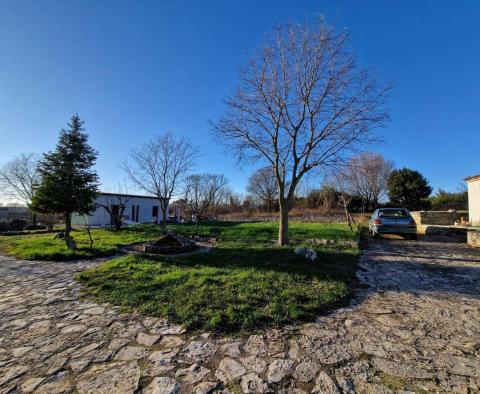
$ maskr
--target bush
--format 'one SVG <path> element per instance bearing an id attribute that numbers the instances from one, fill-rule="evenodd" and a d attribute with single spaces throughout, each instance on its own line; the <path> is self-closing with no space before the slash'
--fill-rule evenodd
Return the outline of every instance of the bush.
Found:
<path id="1" fill-rule="evenodd" d="M 47 229 L 47 225 L 41 224 L 30 224 L 24 227 L 25 230 L 45 230 Z"/>
<path id="2" fill-rule="evenodd" d="M 25 229 L 27 225 L 27 221 L 22 219 L 14 219 L 9 222 L 5 223 L 0 223 L 0 232 L 21 231 Z"/>
<path id="3" fill-rule="evenodd" d="M 453 192 L 448 192 L 440 188 L 435 195 L 429 198 L 433 210 L 446 210 L 450 209 L 459 210 L 468 210 L 468 195 L 467 191 Z"/>

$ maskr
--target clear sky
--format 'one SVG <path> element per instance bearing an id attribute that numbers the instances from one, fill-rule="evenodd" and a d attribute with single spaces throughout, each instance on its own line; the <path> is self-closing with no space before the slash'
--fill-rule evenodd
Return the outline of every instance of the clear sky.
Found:
<path id="1" fill-rule="evenodd" d="M 168 131 L 188 136 L 204 153 L 195 170 L 226 174 L 236 190 L 242 191 L 252 169 L 239 167 L 211 138 L 208 120 L 219 118 L 224 108 L 222 100 L 236 84 L 238 68 L 245 60 L 244 49 L 257 47 L 275 24 L 287 21 L 306 21 L 322 15 L 339 28 L 349 29 L 360 64 L 375 67 L 382 78 L 395 84 L 389 103 L 392 120 L 382 132 L 386 145 L 370 149 L 382 153 L 399 167 L 407 166 L 421 171 L 435 188 L 457 189 L 463 177 L 480 173 L 480 1 L 322 1 L 318 0 L 274 1 L 245 0 L 191 1 L 94 1 L 0 0 L 0 164 L 23 152 L 44 152 L 54 148 L 58 131 L 76 111 L 85 121 L 91 144 L 99 151 L 98 171 L 106 188 L 125 178 L 117 165 L 127 156 L 129 150 L 147 141 L 154 134 Z"/>

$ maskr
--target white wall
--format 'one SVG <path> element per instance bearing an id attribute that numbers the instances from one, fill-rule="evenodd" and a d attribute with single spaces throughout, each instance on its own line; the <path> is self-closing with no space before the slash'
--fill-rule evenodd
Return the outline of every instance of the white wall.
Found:
<path id="1" fill-rule="evenodd" d="M 138 220 L 139 223 L 157 223 L 157 217 L 152 217 L 153 206 L 158 206 L 158 223 L 162 222 L 163 216 L 158 199 L 146 197 L 129 197 L 123 214 L 124 220 L 130 220 L 135 221 L 136 217 L 132 219 L 132 205 L 135 205 L 135 210 L 139 209 Z M 91 226 L 110 226 L 110 216 L 106 210 L 102 207 L 98 207 L 88 216 L 88 221 Z M 110 196 L 100 195 L 96 201 L 98 204 L 107 205 L 119 205 L 119 199 L 115 196 Z M 82 216 L 76 215 L 72 215 L 72 225 L 85 225 L 85 220 Z"/>
<path id="2" fill-rule="evenodd" d="M 469 218 L 469 222 L 473 225 L 477 226 L 480 225 L 480 179 L 475 179 L 467 182 L 468 188 L 468 200 Z"/>

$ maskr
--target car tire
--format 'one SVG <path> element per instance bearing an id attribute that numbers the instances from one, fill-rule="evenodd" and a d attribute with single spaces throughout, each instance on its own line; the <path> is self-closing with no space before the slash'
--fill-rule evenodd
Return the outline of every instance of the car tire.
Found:
<path id="1" fill-rule="evenodd" d="M 409 238 L 409 239 L 413 240 L 417 240 L 418 239 L 417 234 L 411 234 Z"/>

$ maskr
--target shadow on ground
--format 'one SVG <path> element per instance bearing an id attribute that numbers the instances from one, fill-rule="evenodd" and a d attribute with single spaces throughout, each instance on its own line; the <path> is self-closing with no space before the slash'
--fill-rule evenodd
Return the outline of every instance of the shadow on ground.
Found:
<path id="1" fill-rule="evenodd" d="M 371 291 L 394 291 L 413 294 L 440 293 L 465 296 L 480 299 L 480 251 L 465 244 L 451 242 L 447 243 L 440 241 L 439 237 L 427 235 L 428 236 L 420 236 L 418 241 L 404 240 L 398 237 L 391 236 L 377 239 L 368 238 L 368 247 L 362 259 L 368 259 L 369 263 L 368 268 L 360 267 L 359 278 L 370 287 Z"/>

